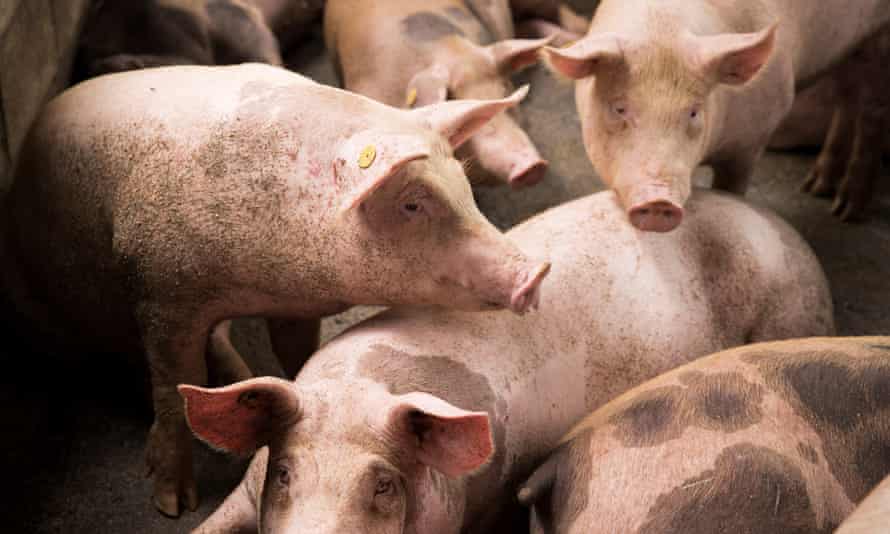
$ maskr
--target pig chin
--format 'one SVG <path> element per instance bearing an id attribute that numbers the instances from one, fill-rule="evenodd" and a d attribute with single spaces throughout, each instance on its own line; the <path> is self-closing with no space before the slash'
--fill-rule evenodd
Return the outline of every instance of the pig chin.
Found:
<path id="1" fill-rule="evenodd" d="M 448 302 L 449 307 L 455 307 L 470 311 L 508 309 L 519 315 L 538 308 L 540 300 L 540 285 L 551 269 L 550 263 L 545 262 L 532 266 L 517 270 L 514 275 L 506 277 L 506 283 L 498 285 L 495 280 L 470 272 L 465 276 L 452 277 L 448 276 L 442 278 L 441 281 L 445 289 L 450 295 Z"/>

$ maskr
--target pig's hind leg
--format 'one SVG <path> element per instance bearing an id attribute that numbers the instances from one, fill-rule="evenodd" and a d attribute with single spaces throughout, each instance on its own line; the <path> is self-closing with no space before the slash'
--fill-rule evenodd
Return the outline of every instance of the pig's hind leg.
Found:
<path id="1" fill-rule="evenodd" d="M 802 185 L 802 190 L 817 196 L 823 197 L 833 195 L 837 189 L 837 185 L 845 173 L 853 145 L 856 129 L 856 103 L 846 96 L 835 108 L 830 127 L 825 142 L 816 162 Z"/>
<path id="2" fill-rule="evenodd" d="M 253 374 L 241 355 L 231 342 L 231 320 L 225 320 L 216 325 L 209 336 L 206 355 L 208 371 L 211 378 L 211 383 L 221 386 L 253 378 Z"/>

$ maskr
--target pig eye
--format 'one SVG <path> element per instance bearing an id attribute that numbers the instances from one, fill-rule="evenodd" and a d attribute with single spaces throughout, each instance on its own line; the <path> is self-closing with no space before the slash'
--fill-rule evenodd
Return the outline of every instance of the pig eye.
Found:
<path id="1" fill-rule="evenodd" d="M 391 478 L 387 477 L 382 477 L 377 480 L 375 487 L 375 497 L 392 495 L 395 491 L 395 486 L 394 482 Z"/>
<path id="2" fill-rule="evenodd" d="M 290 483 L 290 474 L 289 470 L 286 466 L 280 465 L 276 469 L 276 478 L 279 484 L 285 487 L 288 487 Z"/>

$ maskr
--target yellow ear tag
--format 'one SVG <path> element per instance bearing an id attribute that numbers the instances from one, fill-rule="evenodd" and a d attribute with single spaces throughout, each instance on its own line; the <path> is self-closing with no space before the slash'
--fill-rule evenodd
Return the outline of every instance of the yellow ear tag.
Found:
<path id="1" fill-rule="evenodd" d="M 574 41 L 570 41 L 560 46 L 558 47 L 562 49 L 568 48 L 575 44 L 578 41 L 576 40 Z"/>
<path id="2" fill-rule="evenodd" d="M 417 88 L 412 86 L 406 96 L 405 105 L 410 108 L 416 103 L 417 97 Z"/>
<path id="3" fill-rule="evenodd" d="M 361 152 L 358 159 L 358 164 L 360 168 L 365 169 L 371 166 L 374 161 L 376 157 L 376 148 L 372 145 L 367 145 Z"/>

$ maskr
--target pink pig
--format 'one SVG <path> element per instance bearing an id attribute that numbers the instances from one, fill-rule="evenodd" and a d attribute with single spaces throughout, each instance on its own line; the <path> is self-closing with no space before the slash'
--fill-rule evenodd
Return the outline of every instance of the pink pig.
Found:
<path id="1" fill-rule="evenodd" d="M 311 320 L 359 304 L 400 304 L 441 305 L 468 310 L 509 308 L 520 314 L 537 305 L 539 285 L 550 264 L 531 261 L 479 213 L 463 170 L 451 151 L 498 113 L 520 101 L 526 89 L 500 100 L 450 102 L 413 111 L 397 110 L 364 97 L 322 85 L 279 68 L 256 64 L 233 67 L 168 67 L 103 76 L 71 88 L 49 104 L 25 143 L 16 179 L 3 211 L 5 226 L 0 251 L 4 285 L 23 314 L 65 343 L 77 342 L 115 352 L 144 352 L 151 369 L 155 418 L 148 440 L 147 462 L 154 474 L 156 506 L 167 515 L 178 515 L 181 501 L 193 509 L 197 500 L 191 465 L 190 441 L 176 384 L 206 384 L 205 348 L 213 325 L 243 315 Z"/>
<path id="2" fill-rule="evenodd" d="M 576 101 L 581 118 L 584 143 L 589 157 L 602 179 L 618 193 L 632 223 L 640 230 L 662 232 L 673 230 L 682 221 L 684 204 L 690 193 L 692 171 L 701 163 L 714 166 L 714 187 L 744 194 L 753 169 L 771 135 L 791 107 L 796 87 L 813 80 L 851 52 L 856 46 L 890 20 L 890 3 L 882 0 L 859 0 L 854 7 L 847 0 L 758 0 L 750 3 L 725 0 L 602 0 L 595 14 L 587 36 L 566 49 L 546 49 L 555 70 L 576 81 Z"/>

